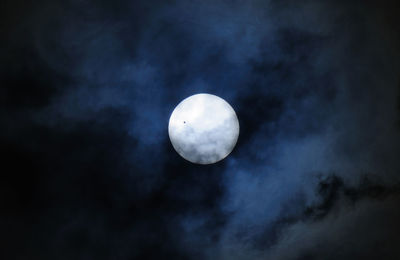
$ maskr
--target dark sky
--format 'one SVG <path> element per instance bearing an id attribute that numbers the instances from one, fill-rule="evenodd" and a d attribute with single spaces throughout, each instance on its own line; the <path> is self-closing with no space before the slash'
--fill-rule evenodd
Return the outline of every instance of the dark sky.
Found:
<path id="1" fill-rule="evenodd" d="M 0 259 L 80 260 L 121 259 L 295 260 L 400 259 L 400 36 L 399 1 L 236 0 L 114 1 L 98 0 L 41 1 L 3 0 L 0 6 L 0 141 L 1 147 L 0 212 Z M 232 154 L 223 161 L 210 165 L 195 165 L 182 159 L 174 150 L 168 138 L 168 119 L 175 106 L 187 96 L 203 92 L 219 95 L 230 103 L 238 115 L 241 130 L 238 142 Z"/>

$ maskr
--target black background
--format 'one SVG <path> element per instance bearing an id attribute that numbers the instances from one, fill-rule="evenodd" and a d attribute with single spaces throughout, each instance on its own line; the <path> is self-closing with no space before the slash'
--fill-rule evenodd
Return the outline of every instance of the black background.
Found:
<path id="1" fill-rule="evenodd" d="M 0 8 L 0 101 L 1 106 L 0 255 L 1 259 L 341 259 L 400 259 L 399 135 L 400 69 L 399 6 L 396 1 L 218 1 L 82 1 L 17 1 L 2 1 Z M 229 158 L 212 165 L 195 165 L 184 160 L 173 150 L 167 135 L 168 119 L 174 107 L 186 96 L 204 92 L 217 95 L 228 101 L 237 112 L 241 129 L 238 143 Z"/>

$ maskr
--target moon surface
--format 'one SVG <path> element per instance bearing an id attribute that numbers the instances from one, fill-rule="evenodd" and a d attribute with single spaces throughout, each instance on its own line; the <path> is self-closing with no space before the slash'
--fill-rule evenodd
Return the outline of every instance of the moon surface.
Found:
<path id="1" fill-rule="evenodd" d="M 231 106 L 223 99 L 215 95 L 202 93 L 190 96 L 179 103 L 172 113 L 169 122 L 168 131 L 171 142 L 175 150 L 185 159 L 193 163 L 202 164 L 210 164 L 215 163 L 223 159 L 229 155 L 236 144 L 239 134 L 239 122 L 235 112 Z"/>

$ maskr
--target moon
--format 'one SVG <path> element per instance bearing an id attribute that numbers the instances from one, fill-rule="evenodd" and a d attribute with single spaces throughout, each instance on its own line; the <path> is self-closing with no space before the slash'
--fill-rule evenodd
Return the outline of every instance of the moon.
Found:
<path id="1" fill-rule="evenodd" d="M 170 117 L 168 128 L 169 137 L 173 146 L 177 153 L 190 162 L 198 164 L 213 164 L 223 159 L 229 155 L 235 146 L 239 135 L 239 122 L 236 114 L 233 108 L 223 99 L 217 96 L 210 94 L 202 93 L 190 96 L 179 103 L 173 111 Z"/>

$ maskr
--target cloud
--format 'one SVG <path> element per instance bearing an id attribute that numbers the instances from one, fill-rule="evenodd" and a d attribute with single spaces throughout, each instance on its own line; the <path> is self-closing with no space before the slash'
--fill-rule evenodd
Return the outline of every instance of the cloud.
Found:
<path id="1" fill-rule="evenodd" d="M 369 198 L 375 193 L 366 192 L 367 198 L 363 197 L 354 203 L 349 201 L 348 198 L 340 196 L 334 203 L 326 216 L 321 219 L 314 221 L 305 220 L 294 224 L 282 230 L 281 236 L 278 242 L 265 257 L 275 259 L 296 259 L 303 257 L 307 259 L 375 259 L 381 257 L 388 259 L 397 259 L 400 254 L 396 244 L 399 227 L 398 223 L 399 211 L 395 205 L 399 202 L 398 189 L 395 193 L 387 195 L 382 198 Z M 378 193 L 382 196 L 382 186 Z"/>
<path id="2" fill-rule="evenodd" d="M 0 92 L 2 129 L 0 133 L 5 170 L 1 185 L 1 201 L 7 210 L 1 216 L 2 238 L 6 254 L 22 259 L 92 259 L 160 258 L 218 259 L 318 259 L 395 258 L 399 253 L 395 244 L 399 213 L 397 209 L 399 174 L 399 60 L 396 3 L 392 1 L 373 2 L 301 1 L 125 1 L 68 1 L 61 3 L 46 1 L 30 4 L 26 1 L 18 1 L 22 7 L 9 3 L 2 12 L 5 22 L 0 59 L 1 88 Z M 230 156 L 217 164 L 199 167 L 181 159 L 169 142 L 167 131 L 168 119 L 173 109 L 183 98 L 199 92 L 215 94 L 227 100 L 237 112 L 241 131 L 237 145 Z"/>

